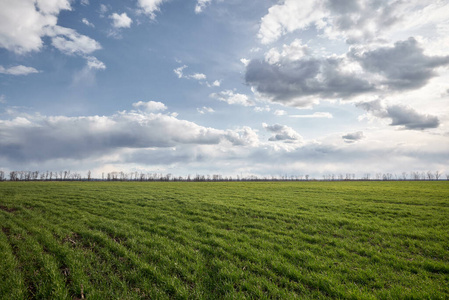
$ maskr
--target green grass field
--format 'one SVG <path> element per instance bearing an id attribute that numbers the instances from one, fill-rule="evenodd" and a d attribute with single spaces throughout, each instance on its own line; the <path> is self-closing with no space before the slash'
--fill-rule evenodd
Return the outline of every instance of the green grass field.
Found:
<path id="1" fill-rule="evenodd" d="M 0 182 L 0 299 L 223 299 L 295 298 L 306 299 L 449 299 L 449 182 L 160 182 Z"/>

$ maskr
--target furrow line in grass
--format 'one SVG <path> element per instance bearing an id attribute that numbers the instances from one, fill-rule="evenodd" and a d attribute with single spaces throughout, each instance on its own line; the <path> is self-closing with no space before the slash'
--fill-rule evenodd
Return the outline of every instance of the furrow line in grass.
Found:
<path id="1" fill-rule="evenodd" d="M 80 298 L 84 295 L 84 291 L 87 291 L 92 288 L 86 275 L 83 271 L 86 262 L 84 253 L 71 251 L 70 249 L 59 243 L 54 234 L 52 224 L 48 224 L 44 219 L 38 217 L 35 221 L 30 215 L 27 221 L 16 220 L 16 223 L 27 231 L 41 246 L 45 255 L 51 257 L 54 262 L 53 265 L 57 265 L 57 273 L 54 267 L 52 272 L 60 275 L 52 274 L 62 280 L 64 285 L 71 297 Z M 58 279 L 58 283 L 62 282 Z"/>
<path id="2" fill-rule="evenodd" d="M 73 296 L 79 298 L 85 295 L 95 298 L 120 298 L 124 297 L 128 291 L 128 286 L 123 284 L 125 278 L 121 277 L 123 269 L 118 270 L 117 267 L 125 263 L 126 260 L 117 259 L 115 251 L 102 246 L 96 247 L 94 242 L 94 246 L 83 244 L 81 248 L 71 249 L 67 248 L 65 243 L 62 245 L 55 240 L 53 235 L 47 232 L 41 227 L 28 226 L 27 229 L 34 233 L 36 237 L 44 246 L 45 251 L 54 255 L 59 259 L 59 264 L 60 272 L 65 276 L 66 284 L 70 289 Z M 67 238 L 72 245 L 81 241 L 87 235 L 77 237 Z M 72 229 L 81 234 L 85 234 L 88 229 L 78 228 L 76 226 Z M 41 220 L 41 225 L 45 224 L 45 220 Z M 88 236 L 96 233 L 87 233 Z M 122 292 L 117 293 L 114 290 Z M 103 246 L 108 244 L 105 242 Z M 89 242 L 88 240 L 83 243 Z"/>
<path id="3" fill-rule="evenodd" d="M 44 230 L 44 224 L 46 228 L 52 228 L 55 224 L 49 223 L 39 215 L 34 215 L 30 214 L 27 219 L 41 225 L 37 228 L 21 224 L 25 227 L 35 233 L 46 249 L 60 258 L 60 267 L 61 273 L 65 276 L 67 285 L 72 288 L 71 292 L 79 298 L 84 294 L 102 298 L 108 295 L 108 287 L 103 285 L 102 281 L 106 281 L 106 284 L 115 284 L 121 286 L 122 279 L 114 280 L 116 271 L 115 268 L 107 258 L 112 258 L 107 252 L 115 253 L 117 249 L 110 250 L 104 249 L 97 249 L 84 245 L 79 250 L 71 251 L 56 242 L 53 235 Z M 80 234 L 84 234 L 84 237 L 95 236 L 95 233 L 89 233 L 87 228 L 75 226 L 71 229 Z M 96 265 L 95 258 L 103 263 L 100 268 L 92 269 L 92 266 Z M 115 260 L 115 266 L 125 262 L 120 260 Z M 73 238 L 67 237 L 71 243 L 76 243 Z M 94 255 L 92 259 L 89 250 Z M 108 243 L 103 242 L 102 245 L 108 245 Z M 101 258 L 106 254 L 106 258 Z"/>
<path id="4" fill-rule="evenodd" d="M 59 271 L 58 264 L 54 257 L 49 253 L 47 248 L 43 247 L 35 238 L 23 223 L 16 219 L 7 221 L 10 229 L 10 236 L 9 240 L 11 247 L 16 248 L 16 257 L 19 263 L 19 267 L 23 273 L 24 279 L 28 292 L 28 297 L 33 298 L 47 298 L 68 299 L 68 295 L 62 275 Z"/>
<path id="5" fill-rule="evenodd" d="M 112 256 L 117 258 L 117 262 L 121 260 L 119 259 L 124 257 L 131 268 L 136 268 L 138 274 L 151 281 L 157 286 L 170 296 L 179 296 L 186 295 L 186 291 L 177 278 L 168 277 L 161 272 L 158 267 L 150 264 L 142 260 L 138 255 L 131 251 L 126 247 L 111 240 L 108 235 L 100 231 L 85 230 L 78 232 L 82 237 L 95 242 L 103 249 L 111 253 Z"/>
<path id="6" fill-rule="evenodd" d="M 25 288 L 25 284 L 22 272 L 19 268 L 19 262 L 17 256 L 17 249 L 12 246 L 10 242 L 11 236 L 11 227 L 2 214 L 0 214 L 0 252 L 2 256 L 0 260 L 0 299 L 23 299 L 26 295 L 24 294 Z"/>

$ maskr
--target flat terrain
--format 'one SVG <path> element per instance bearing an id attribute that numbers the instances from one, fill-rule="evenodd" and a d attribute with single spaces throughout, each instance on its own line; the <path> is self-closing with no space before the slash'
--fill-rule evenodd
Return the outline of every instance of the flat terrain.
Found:
<path id="1" fill-rule="evenodd" d="M 0 299 L 165 299 L 275 298 L 408 299 L 449 299 L 449 182 L 133 182 L 0 182 Z"/>

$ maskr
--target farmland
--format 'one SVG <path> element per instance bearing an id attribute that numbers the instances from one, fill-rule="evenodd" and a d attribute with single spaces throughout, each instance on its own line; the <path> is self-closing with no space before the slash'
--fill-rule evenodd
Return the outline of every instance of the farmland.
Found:
<path id="1" fill-rule="evenodd" d="M 0 299 L 156 299 L 279 298 L 324 299 L 329 298 L 378 299 L 449 299 L 449 182 L 419 182 L 76 182 L 0 182 Z"/>

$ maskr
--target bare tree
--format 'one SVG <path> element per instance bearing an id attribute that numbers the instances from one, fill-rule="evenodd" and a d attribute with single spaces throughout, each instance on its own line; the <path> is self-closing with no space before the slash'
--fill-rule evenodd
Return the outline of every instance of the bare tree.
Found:
<path id="1" fill-rule="evenodd" d="M 10 179 L 10 181 L 16 181 L 18 180 L 17 171 L 11 171 L 9 175 Z"/>
<path id="2" fill-rule="evenodd" d="M 440 179 L 438 178 L 440 178 L 442 174 L 437 170 L 435 173 L 435 179 L 438 180 Z"/>

